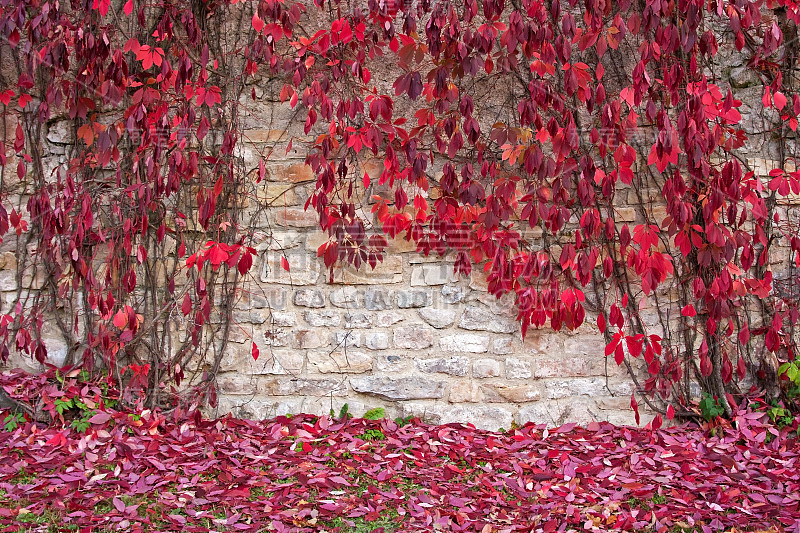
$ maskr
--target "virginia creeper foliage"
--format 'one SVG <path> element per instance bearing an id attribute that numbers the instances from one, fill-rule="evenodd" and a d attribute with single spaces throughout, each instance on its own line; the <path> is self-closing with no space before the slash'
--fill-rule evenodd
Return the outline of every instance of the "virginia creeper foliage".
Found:
<path id="1" fill-rule="evenodd" d="M 605 356 L 627 367 L 646 401 L 669 416 L 690 409 L 692 380 L 721 400 L 727 412 L 752 385 L 765 386 L 772 397 L 794 392 L 781 383 L 777 365 L 795 358 L 798 313 L 795 270 L 800 264 L 797 210 L 785 202 L 800 193 L 800 176 L 791 157 L 800 103 L 794 78 L 798 9 L 792 1 L 718 1 L 486 0 L 293 3 L 288 1 L 185 2 L 50 2 L 6 0 L 1 16 L 6 71 L 2 96 L 6 114 L 5 195 L 19 179 L 27 204 L 0 212 L 2 223 L 45 269 L 47 299 L 9 309 L 2 322 L 6 345 L 43 359 L 46 352 L 40 333 L 47 300 L 69 307 L 57 311 L 86 363 L 98 357 L 112 369 L 120 355 L 153 363 L 152 372 L 181 379 L 183 360 L 205 340 L 218 352 L 220 333 L 208 324 L 218 291 L 234 285 L 253 265 L 252 232 L 242 224 L 238 201 L 250 181 L 265 177 L 265 165 L 242 169 L 234 150 L 241 140 L 239 97 L 260 84 L 278 84 L 283 104 L 299 110 L 308 137 L 306 161 L 318 179 L 306 208 L 315 210 L 330 238 L 317 252 L 330 269 L 338 262 L 375 266 L 384 256 L 388 237 L 412 240 L 421 253 L 451 257 L 459 275 L 484 271 L 491 295 L 514 295 L 523 334 L 533 327 L 576 330 L 591 316 L 608 342 Z M 764 89 L 758 112 L 772 119 L 770 142 L 779 147 L 780 160 L 766 180 L 750 167 L 740 102 L 715 68 L 730 55 L 741 55 Z M 56 113 L 68 114 L 76 126 L 76 142 L 69 163 L 47 176 L 40 165 L 41 129 Z M 165 334 L 170 315 L 189 316 L 188 342 L 168 353 L 147 335 Z M 235 18 L 247 42 L 232 46 L 220 36 Z M 382 170 L 371 175 L 365 169 L 371 160 Z M 621 215 L 630 204 L 636 207 L 634 217 Z"/>

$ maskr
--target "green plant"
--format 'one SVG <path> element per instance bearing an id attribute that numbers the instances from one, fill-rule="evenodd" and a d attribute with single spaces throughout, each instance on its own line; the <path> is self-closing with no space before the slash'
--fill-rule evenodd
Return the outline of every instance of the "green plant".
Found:
<path id="1" fill-rule="evenodd" d="M 362 417 L 366 420 L 380 420 L 385 418 L 385 411 L 383 407 L 379 407 L 368 410 Z"/>
<path id="2" fill-rule="evenodd" d="M 794 417 L 791 411 L 779 404 L 777 400 L 773 400 L 768 408 L 767 412 L 771 420 L 778 428 L 782 428 L 790 426 L 794 423 Z"/>
<path id="3" fill-rule="evenodd" d="M 363 440 L 368 441 L 380 441 L 385 440 L 386 436 L 381 430 L 377 429 L 368 429 L 364 431 L 366 432 L 356 436 Z"/>
<path id="4" fill-rule="evenodd" d="M 409 424 L 414 420 L 414 416 L 409 416 L 405 417 L 398 417 L 394 420 L 397 425 L 401 427 Z"/>
<path id="5" fill-rule="evenodd" d="M 344 420 L 351 417 L 349 413 L 349 406 L 346 402 L 340 409 L 338 417 L 335 416 L 335 411 L 331 407 L 330 412 L 331 418 L 335 418 L 339 420 Z"/>
<path id="6" fill-rule="evenodd" d="M 717 398 L 708 393 L 704 393 L 700 402 L 699 401 L 699 406 L 702 416 L 707 422 L 725 414 L 725 410 L 720 404 Z"/>
<path id="7" fill-rule="evenodd" d="M 25 419 L 21 413 L 16 413 L 14 414 L 10 414 L 6 416 L 3 423 L 6 431 L 12 431 L 24 423 Z"/>

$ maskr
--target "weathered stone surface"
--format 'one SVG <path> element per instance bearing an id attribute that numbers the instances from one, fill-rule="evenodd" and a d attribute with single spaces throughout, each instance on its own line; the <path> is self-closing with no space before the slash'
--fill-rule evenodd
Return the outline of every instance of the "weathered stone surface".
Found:
<path id="1" fill-rule="evenodd" d="M 488 351 L 490 341 L 489 337 L 473 334 L 456 334 L 447 336 L 441 337 L 439 341 L 439 345 L 442 350 L 448 352 L 484 353 Z"/>
<path id="2" fill-rule="evenodd" d="M 558 334 L 537 330 L 529 330 L 524 341 L 522 346 L 523 350 L 533 354 L 546 354 L 551 355 L 557 353 L 563 353 L 563 341 Z"/>
<path id="3" fill-rule="evenodd" d="M 286 163 L 270 165 L 269 170 L 269 179 L 275 181 L 298 183 L 299 182 L 314 181 L 315 179 L 312 169 L 308 166 L 301 162 L 295 163 Z"/>
<path id="4" fill-rule="evenodd" d="M 220 372 L 235 372 L 244 375 L 257 375 L 270 374 L 275 375 L 298 374 L 303 370 L 305 359 L 305 353 L 292 350 L 273 349 L 264 346 L 260 346 L 261 353 L 257 361 L 253 359 L 250 344 L 229 346 L 229 347 L 222 359 L 220 367 Z"/>
<path id="5" fill-rule="evenodd" d="M 600 358 L 604 357 L 606 344 L 605 340 L 602 335 L 574 335 L 564 339 L 564 353 L 573 356 Z"/>
<path id="6" fill-rule="evenodd" d="M 313 308 L 321 308 L 325 307 L 325 297 L 322 291 L 317 289 L 298 289 L 294 295 L 294 304 L 298 306 Z"/>
<path id="7" fill-rule="evenodd" d="M 492 359 L 478 359 L 473 364 L 473 377 L 481 379 L 482 378 L 498 377 L 501 375 L 502 365 L 499 361 Z"/>
<path id="8" fill-rule="evenodd" d="M 393 354 L 379 354 L 375 356 L 373 371 L 377 373 L 392 373 L 407 372 L 411 370 L 412 366 L 410 360 L 399 355 Z"/>
<path id="9" fill-rule="evenodd" d="M 450 285 L 446 285 L 442 287 L 441 292 L 443 301 L 447 304 L 456 304 L 462 302 L 465 298 L 469 291 L 470 290 L 463 287 Z"/>
<path id="10" fill-rule="evenodd" d="M 319 215 L 313 210 L 305 210 L 301 207 L 283 207 L 274 210 L 274 222 L 279 226 L 299 228 L 310 228 L 318 226 L 319 222 Z"/>
<path id="11" fill-rule="evenodd" d="M 535 401 L 542 399 L 542 390 L 536 385 L 524 384 L 526 385 L 514 385 L 498 384 L 493 386 L 493 388 L 499 396 L 500 396 L 506 401 L 514 403 L 523 403 Z"/>
<path id="12" fill-rule="evenodd" d="M 258 391 L 258 385 L 256 375 L 249 375 L 238 373 L 227 373 L 221 374 L 217 377 L 217 384 L 219 388 L 219 392 L 224 394 L 241 395 L 255 395 Z"/>
<path id="13" fill-rule="evenodd" d="M 420 308 L 432 305 L 433 300 L 431 291 L 426 290 L 413 290 L 399 291 L 397 293 L 397 306 L 402 309 L 415 308 Z"/>
<path id="14" fill-rule="evenodd" d="M 427 359 L 417 359 L 415 362 L 418 369 L 423 372 L 432 373 L 442 373 L 457 376 L 464 376 L 469 372 L 470 364 L 469 358 L 462 356 L 450 356 L 452 357 Z"/>
<path id="15" fill-rule="evenodd" d="M 376 325 L 379 327 L 389 327 L 395 324 L 404 320 L 404 316 L 402 314 L 395 312 L 386 312 L 384 313 L 378 313 L 377 318 Z"/>
<path id="16" fill-rule="evenodd" d="M 427 286 L 442 285 L 458 281 L 458 279 L 453 270 L 453 265 L 449 263 L 435 263 L 416 266 L 412 269 L 411 280 L 410 282 L 411 286 Z"/>
<path id="17" fill-rule="evenodd" d="M 371 285 L 394 284 L 403 282 L 403 270 L 402 257 L 398 256 L 387 256 L 382 263 L 378 263 L 375 269 L 371 269 L 367 266 L 362 266 L 361 270 L 357 270 L 351 266 L 338 266 L 334 268 L 333 275 L 334 283 L 349 285 L 360 285 L 362 284 Z"/>
<path id="18" fill-rule="evenodd" d="M 341 348 L 359 347 L 363 346 L 361 333 L 353 331 L 336 331 L 333 337 L 334 346 Z"/>
<path id="19" fill-rule="evenodd" d="M 585 376 L 589 375 L 587 362 L 585 359 L 572 356 L 562 356 L 544 357 L 540 356 L 535 359 L 536 365 L 534 376 L 538 378 L 569 377 Z"/>
<path id="20" fill-rule="evenodd" d="M 428 327 L 422 324 L 413 324 L 406 326 L 395 327 L 393 338 L 395 347 L 414 350 L 419 350 L 427 348 L 433 345 L 433 333 Z"/>
<path id="21" fill-rule="evenodd" d="M 325 374 L 328 373 L 363 373 L 372 370 L 373 363 L 373 359 L 372 355 L 361 352 L 345 350 L 339 350 L 334 352 L 318 351 L 312 351 L 308 352 L 308 360 L 309 370 Z"/>
<path id="22" fill-rule="evenodd" d="M 63 120 L 50 124 L 48 129 L 46 138 L 50 142 L 55 144 L 70 145 L 74 144 L 75 140 L 73 125 L 73 121 Z"/>
<path id="23" fill-rule="evenodd" d="M 457 405 L 439 404 L 429 405 L 413 403 L 403 404 L 403 416 L 415 416 L 429 423 L 442 424 L 456 423 L 471 424 L 479 429 L 496 431 L 501 428 L 509 429 L 514 418 L 511 409 L 499 406 L 465 405 Z"/>
<path id="24" fill-rule="evenodd" d="M 251 309 L 262 309 L 267 308 L 275 310 L 283 310 L 287 307 L 290 295 L 290 291 L 286 288 L 282 287 L 271 287 L 263 290 L 261 293 L 251 293 L 247 299 Z"/>
<path id="25" fill-rule="evenodd" d="M 265 283 L 274 283 L 296 285 L 311 285 L 316 283 L 319 277 L 320 268 L 319 263 L 314 257 L 306 254 L 291 253 L 286 255 L 290 269 L 286 272 L 281 263 L 281 256 L 272 253 L 264 262 L 261 273 L 261 281 Z"/>
<path id="26" fill-rule="evenodd" d="M 457 381 L 450 384 L 448 399 L 451 403 L 475 403 L 484 401 L 484 395 L 480 385 L 471 381 Z"/>
<path id="27" fill-rule="evenodd" d="M 278 347 L 287 347 L 292 343 L 291 335 L 287 329 L 268 329 L 260 330 L 256 336 L 257 344 L 265 346 Z"/>
<path id="28" fill-rule="evenodd" d="M 476 306 L 468 306 L 465 310 L 459 322 L 459 327 L 463 329 L 487 331 L 498 333 L 513 333 L 519 330 L 519 325 L 515 320 L 501 318 L 487 310 Z"/>
<path id="29" fill-rule="evenodd" d="M 371 376 L 360 378 L 350 379 L 350 383 L 354 391 L 373 395 L 388 400 L 439 399 L 443 397 L 445 385 L 443 381 L 432 380 L 419 377 L 392 378 L 383 376 Z"/>
<path id="30" fill-rule="evenodd" d="M 389 335 L 384 332 L 371 332 L 365 334 L 365 346 L 370 349 L 375 350 L 384 350 L 389 348 Z"/>
<path id="31" fill-rule="evenodd" d="M 572 379 L 555 379 L 547 380 L 544 385 L 545 391 L 548 398 L 555 399 L 570 397 L 583 396 L 597 397 L 611 394 L 605 387 L 605 379 L 601 378 L 574 378 Z"/>
<path id="32" fill-rule="evenodd" d="M 506 377 L 509 379 L 527 379 L 532 377 L 532 365 L 529 360 L 516 357 L 508 357 L 505 362 L 506 372 Z"/>
<path id="33" fill-rule="evenodd" d="M 342 380 L 333 378 L 320 379 L 284 378 L 274 378 L 260 382 L 259 392 L 275 396 L 298 395 L 315 395 L 319 396 L 332 394 L 338 396 L 347 394 L 347 389 Z"/>
<path id="34" fill-rule="evenodd" d="M 453 324 L 455 320 L 456 312 L 452 310 L 448 309 L 425 308 L 417 310 L 420 318 L 433 327 L 439 329 L 445 328 Z"/>
<path id="35" fill-rule="evenodd" d="M 556 427 L 568 422 L 573 422 L 584 426 L 594 421 L 603 420 L 604 416 L 591 399 L 583 397 L 558 400 L 546 400 L 533 403 L 523 406 L 514 416 L 515 422 L 520 425 L 530 422 L 537 424 L 545 424 L 550 427 Z"/>
<path id="36" fill-rule="evenodd" d="M 344 315 L 344 327 L 350 329 L 363 329 L 372 327 L 373 323 L 373 316 L 369 314 L 361 312 L 346 312 Z"/>
<path id="37" fill-rule="evenodd" d="M 356 309 L 364 307 L 364 291 L 351 287 L 341 287 L 331 293 L 329 297 L 332 304 L 337 307 L 351 309 Z"/>
<path id="38" fill-rule="evenodd" d="M 492 341 L 492 348 L 491 350 L 493 354 L 501 355 L 505 355 L 513 353 L 512 339 L 507 337 L 502 338 L 497 338 Z"/>
<path id="39" fill-rule="evenodd" d="M 327 335 L 322 334 L 318 331 L 314 330 L 294 330 L 293 334 L 294 336 L 294 347 L 301 349 L 313 349 L 330 345 L 330 340 Z"/>
<path id="40" fill-rule="evenodd" d="M 290 312 L 275 311 L 271 312 L 269 321 L 273 326 L 280 327 L 291 327 L 295 326 L 297 322 L 297 318 L 295 312 Z"/>
<path id="41" fill-rule="evenodd" d="M 364 305 L 367 310 L 378 311 L 391 309 L 395 307 L 396 297 L 393 291 L 376 288 L 371 288 L 364 291 Z"/>
<path id="42" fill-rule="evenodd" d="M 315 327 L 337 327 L 341 322 L 341 317 L 338 311 L 332 310 L 309 311 L 304 312 L 304 318 L 309 325 Z"/>

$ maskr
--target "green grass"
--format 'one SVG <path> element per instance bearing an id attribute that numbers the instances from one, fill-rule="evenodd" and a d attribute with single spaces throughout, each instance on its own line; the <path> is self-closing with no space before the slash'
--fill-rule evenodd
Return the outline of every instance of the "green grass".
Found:
<path id="1" fill-rule="evenodd" d="M 338 528 L 343 533 L 369 533 L 378 528 L 383 527 L 386 533 L 391 533 L 397 530 L 399 525 L 399 515 L 395 509 L 385 509 L 377 521 L 368 521 L 363 517 L 358 517 L 350 519 L 339 517 L 332 520 L 321 522 L 328 528 Z M 348 521 L 353 524 L 351 526 Z"/>

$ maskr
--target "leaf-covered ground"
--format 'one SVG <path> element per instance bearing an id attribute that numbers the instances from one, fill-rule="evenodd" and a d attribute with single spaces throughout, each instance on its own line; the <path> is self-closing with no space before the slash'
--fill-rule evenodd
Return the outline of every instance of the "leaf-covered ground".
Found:
<path id="1" fill-rule="evenodd" d="M 433 426 L 415 422 L 402 426 L 392 421 L 338 420 L 301 415 L 258 422 L 231 418 L 205 420 L 198 413 L 162 415 L 145 412 L 138 416 L 109 410 L 110 418 L 99 415 L 84 434 L 68 427 L 41 428 L 28 422 L 11 431 L 0 431 L 0 531 L 385 531 L 669 531 L 703 531 L 777 529 L 800 533 L 800 448 L 797 441 L 763 423 L 762 413 L 739 413 L 734 428 L 719 428 L 714 436 L 701 428 L 679 427 L 653 431 L 595 423 L 584 429 L 569 424 L 549 431 L 529 425 L 500 435 L 459 425 Z M 0 382 L 8 392 L 19 393 L 21 387 L 4 374 Z"/>

